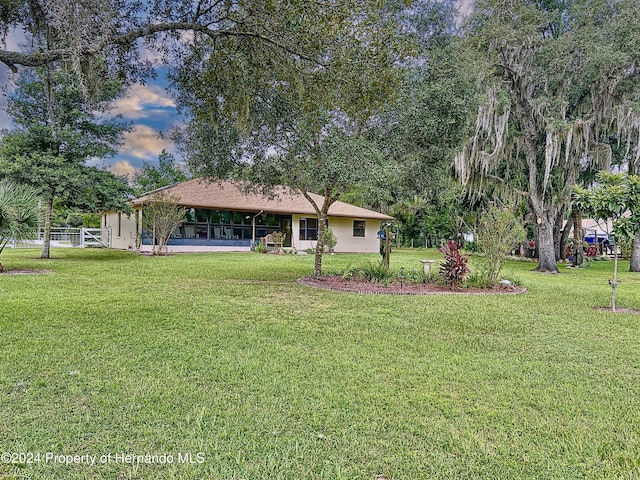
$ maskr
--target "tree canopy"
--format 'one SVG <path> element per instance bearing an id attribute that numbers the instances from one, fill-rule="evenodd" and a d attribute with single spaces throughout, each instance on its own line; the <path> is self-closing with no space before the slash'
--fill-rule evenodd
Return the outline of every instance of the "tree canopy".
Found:
<path id="1" fill-rule="evenodd" d="M 119 91 L 117 85 L 110 87 L 107 82 L 102 91 L 103 98 L 98 102 L 87 103 L 72 71 L 41 69 L 35 72 L 25 72 L 20 79 L 15 95 L 10 98 L 8 111 L 14 123 L 12 132 L 5 132 L 0 142 L 0 176 L 37 189 L 45 201 L 45 241 L 42 254 L 43 258 L 49 258 L 49 236 L 54 199 L 58 199 L 66 205 L 92 211 L 114 209 L 126 209 L 126 196 L 129 190 L 126 181 L 105 170 L 89 166 L 88 162 L 113 154 L 124 126 L 115 120 L 101 114 L 101 108 Z"/>
<path id="2" fill-rule="evenodd" d="M 266 70 L 274 68 L 283 73 L 293 73 L 296 61 L 308 61 L 321 64 L 322 46 L 335 27 L 361 10 L 368 0 L 342 0 L 335 2 L 311 2 L 304 0 L 224 0 L 151 0 L 143 2 L 136 0 L 14 0 L 3 3 L 0 12 L 0 32 L 6 36 L 17 30 L 24 31 L 29 37 L 31 48 L 15 50 L 0 49 L 0 61 L 16 72 L 20 66 L 35 67 L 59 63 L 72 65 L 86 91 L 99 84 L 101 72 L 96 76 L 95 58 L 105 58 L 108 75 L 126 82 L 153 75 L 153 57 L 159 57 L 163 63 L 205 69 L 212 78 L 221 75 L 240 78 L 242 71 L 237 69 L 239 58 L 248 55 Z M 238 98 L 238 106 L 247 103 L 248 97 Z M 152 56 L 142 53 L 151 50 Z"/>
<path id="3" fill-rule="evenodd" d="M 136 195 L 140 195 L 162 187 L 185 181 L 188 179 L 188 174 L 178 165 L 174 156 L 165 150 L 163 150 L 158 157 L 158 165 L 157 167 L 146 161 L 143 162 L 142 166 L 135 174 L 133 180 L 133 186 Z"/>
<path id="4" fill-rule="evenodd" d="M 492 192 L 512 199 L 519 197 L 526 200 L 537 220 L 541 271 L 556 272 L 553 227 L 559 214 L 569 201 L 571 188 L 576 182 L 581 170 L 607 168 L 611 159 L 611 132 L 627 134 L 636 121 L 628 103 L 634 92 L 639 62 L 637 16 L 638 0 L 625 0 L 613 3 L 599 0 L 587 1 L 513 2 L 502 0 L 478 1 L 469 29 L 468 43 L 477 54 L 484 99 L 477 113 L 475 127 L 467 146 L 455 159 L 457 175 L 469 190 L 476 193 Z M 626 104 L 628 116 L 621 115 Z"/>
<path id="5" fill-rule="evenodd" d="M 189 68 L 174 78 L 182 88 L 181 102 L 189 108 L 192 116 L 183 138 L 183 145 L 193 171 L 206 177 L 223 178 L 230 176 L 246 179 L 267 191 L 277 185 L 285 185 L 305 195 L 317 213 L 319 221 L 315 274 L 320 275 L 325 223 L 329 207 L 346 191 L 362 179 L 380 178 L 383 174 L 381 152 L 372 132 L 375 120 L 395 93 L 400 80 L 398 62 L 404 57 L 403 46 L 393 9 L 379 8 L 375 2 L 361 2 L 355 10 L 345 12 L 342 21 L 334 24 L 331 40 L 317 46 L 322 49 L 321 64 L 296 64 L 299 80 L 276 68 L 265 68 L 252 51 L 241 51 L 234 57 L 236 76 L 231 79 L 219 69 Z M 320 206 L 309 196 L 311 192 L 324 195 L 326 201 Z M 251 99 L 245 110 L 237 108 L 238 97 Z"/>

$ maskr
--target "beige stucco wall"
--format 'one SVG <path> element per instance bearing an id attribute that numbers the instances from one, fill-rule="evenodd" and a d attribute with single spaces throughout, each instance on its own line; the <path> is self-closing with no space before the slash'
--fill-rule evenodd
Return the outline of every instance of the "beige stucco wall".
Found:
<path id="1" fill-rule="evenodd" d="M 329 226 L 337 237 L 336 253 L 379 253 L 379 241 L 376 234 L 380 228 L 380 222 L 376 220 L 354 219 L 356 220 L 366 220 L 365 237 L 353 237 L 353 218 L 335 217 L 329 217 Z M 130 216 L 123 213 L 118 217 L 118 212 L 109 212 L 102 215 L 101 228 L 111 228 L 111 248 L 126 250 L 136 249 L 136 237 L 137 233 L 136 222 L 138 211 L 134 211 Z M 300 226 L 300 218 L 310 218 L 302 215 L 292 215 L 292 246 L 299 250 L 314 249 L 317 242 L 299 240 Z M 169 246 L 167 251 L 174 252 L 236 251 L 248 251 L 249 247 L 223 247 L 201 246 Z M 142 245 L 141 251 L 151 251 L 151 245 Z M 120 221 L 120 228 L 117 227 Z"/>
<path id="2" fill-rule="evenodd" d="M 379 253 L 379 241 L 377 238 L 377 233 L 380 228 L 380 221 L 376 220 L 366 220 L 365 237 L 353 237 L 353 224 L 354 220 L 365 220 L 340 217 L 329 217 L 329 225 L 337 239 L 337 243 L 335 247 L 335 252 L 350 253 Z M 297 215 L 293 215 L 292 228 L 292 246 L 299 250 L 314 249 L 316 245 L 317 241 L 311 241 L 299 240 L 300 226 L 300 218 L 305 218 L 305 216 Z"/>
<path id="3" fill-rule="evenodd" d="M 109 212 L 102 215 L 101 228 L 110 228 L 111 234 L 111 243 L 110 247 L 115 249 L 132 250 L 136 248 L 136 211 L 130 215 L 117 212 Z"/>

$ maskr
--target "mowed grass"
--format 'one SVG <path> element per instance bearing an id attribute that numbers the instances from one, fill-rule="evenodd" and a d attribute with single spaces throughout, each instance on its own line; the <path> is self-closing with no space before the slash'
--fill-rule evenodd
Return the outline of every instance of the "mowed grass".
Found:
<path id="1" fill-rule="evenodd" d="M 297 285 L 295 279 L 313 272 L 313 257 L 223 253 L 145 257 L 131 253 L 100 250 L 54 250 L 52 260 L 37 259 L 39 251 L 23 250 L 2 253 L 5 268 L 48 269 L 49 275 L 0 275 L 0 452 L 31 453 L 32 463 L 0 463 L 0 479 L 374 479 L 380 474 L 389 479 L 471 478 L 504 479 L 640 478 L 640 315 L 596 311 L 593 307 L 609 305 L 612 262 L 593 262 L 589 268 L 548 275 L 532 273 L 533 263 L 508 262 L 503 273 L 528 288 L 526 295 L 472 295 L 386 296 L 331 292 Z M 617 306 L 640 309 L 640 274 L 627 273 L 628 263 L 622 262 Z M 438 258 L 436 251 L 393 253 L 392 267 L 421 268 L 420 258 Z M 325 256 L 326 272 L 379 259 L 373 255 Z M 43 458 L 45 454 L 90 455 L 98 457 L 96 465 L 66 465 Z M 115 455 L 172 455 L 173 463 L 145 463 L 117 460 Z M 192 453 L 193 464 L 185 460 L 184 453 Z"/>

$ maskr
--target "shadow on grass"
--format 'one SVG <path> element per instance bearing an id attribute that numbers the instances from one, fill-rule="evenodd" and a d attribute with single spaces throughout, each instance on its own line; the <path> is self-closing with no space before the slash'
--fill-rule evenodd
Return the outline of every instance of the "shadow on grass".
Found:
<path id="1" fill-rule="evenodd" d="M 134 252 L 113 250 L 91 249 L 79 249 L 72 251 L 60 250 L 52 251 L 50 258 L 43 258 L 39 255 L 32 257 L 26 257 L 27 259 L 32 260 L 46 262 L 52 261 L 79 262 L 95 261 L 96 262 L 131 261 L 140 257 Z"/>

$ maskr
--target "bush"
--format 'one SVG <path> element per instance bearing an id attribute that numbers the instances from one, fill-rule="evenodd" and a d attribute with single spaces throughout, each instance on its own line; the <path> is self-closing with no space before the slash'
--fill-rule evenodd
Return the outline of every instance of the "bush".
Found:
<path id="1" fill-rule="evenodd" d="M 331 251 L 331 249 L 335 247 L 337 243 L 337 239 L 331 228 L 327 227 L 326 228 L 325 230 L 324 245 L 327 251 Z"/>
<path id="2" fill-rule="evenodd" d="M 353 266 L 353 264 L 349 264 L 345 270 L 341 273 L 343 279 L 346 280 L 350 280 L 353 276 L 358 274 L 359 273 L 359 269 L 358 268 Z"/>
<path id="3" fill-rule="evenodd" d="M 465 280 L 464 286 L 468 288 L 489 288 L 495 285 L 496 282 L 492 280 L 489 272 L 487 268 L 483 268 L 475 272 L 470 273 L 469 277 Z"/>
<path id="4" fill-rule="evenodd" d="M 379 283 L 387 286 L 395 277 L 395 276 L 389 267 L 385 266 L 382 262 L 378 261 L 379 262 L 371 262 L 367 264 L 359 269 L 359 274 L 364 278 L 371 283 Z"/>
<path id="5" fill-rule="evenodd" d="M 520 244 L 526 238 L 526 233 L 522 225 L 515 216 L 512 211 L 506 208 L 499 208 L 492 204 L 489 208 L 484 211 L 480 220 L 478 232 L 478 242 L 479 246 L 483 251 L 488 262 L 488 273 L 492 281 L 496 282 L 505 259 L 510 254 L 514 247 Z"/>
<path id="6" fill-rule="evenodd" d="M 480 247 L 479 243 L 475 241 L 471 242 L 465 242 L 463 248 L 467 251 L 471 253 L 479 253 L 483 251 Z"/>
<path id="7" fill-rule="evenodd" d="M 101 226 L 101 218 L 99 215 L 90 213 L 87 213 L 83 214 L 83 222 L 82 226 L 86 228 L 100 228 Z"/>
<path id="8" fill-rule="evenodd" d="M 416 283 L 433 284 L 435 285 L 443 283 L 443 279 L 438 271 L 432 268 L 427 275 L 423 269 L 413 269 L 406 272 L 406 278 L 410 281 Z"/>
<path id="9" fill-rule="evenodd" d="M 82 213 L 74 212 L 67 214 L 66 220 L 66 224 L 70 227 L 82 227 L 84 224 L 84 218 Z"/>
<path id="10" fill-rule="evenodd" d="M 442 247 L 439 251 L 444 254 L 444 260 L 440 265 L 440 273 L 444 280 L 444 282 L 452 288 L 460 286 L 470 273 L 468 262 L 468 257 L 464 256 L 461 254 L 455 241 L 449 240 L 446 245 Z"/>

